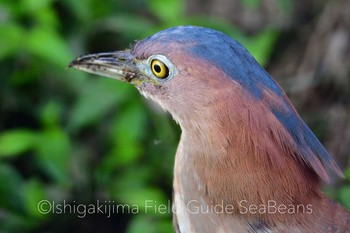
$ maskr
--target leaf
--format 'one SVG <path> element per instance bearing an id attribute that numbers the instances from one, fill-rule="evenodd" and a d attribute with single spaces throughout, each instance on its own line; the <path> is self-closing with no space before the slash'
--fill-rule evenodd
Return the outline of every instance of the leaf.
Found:
<path id="1" fill-rule="evenodd" d="M 349 211 L 350 211 L 350 186 L 348 185 L 349 186 L 345 186 L 341 188 L 340 187 L 339 194 L 339 198 L 340 200 Z"/>
<path id="2" fill-rule="evenodd" d="M 126 165 L 131 163 L 135 161 L 140 156 L 144 149 L 142 146 L 141 142 L 145 135 L 146 129 L 146 121 L 147 117 L 145 114 L 145 110 L 143 106 L 136 101 L 134 101 L 124 109 L 121 110 L 120 114 L 116 117 L 112 127 L 112 137 L 114 145 L 110 155 L 115 157 L 114 161 L 116 166 Z"/>
<path id="3" fill-rule="evenodd" d="M 10 166 L 7 164 L 0 164 L 0 197 L 1 195 L 0 202 L 0 206 L 8 211 L 13 212 L 23 212 L 23 203 L 19 192 L 18 191 L 18 186 L 22 184 L 22 179 L 16 170 L 15 170 Z"/>
<path id="4" fill-rule="evenodd" d="M 141 150 L 139 145 L 134 144 L 133 147 L 128 147 L 116 148 L 103 157 L 102 161 L 99 163 L 96 174 L 99 180 L 99 183 L 104 181 L 110 177 L 111 177 L 114 171 L 123 166 L 125 166 L 129 165 L 133 162 L 139 157 Z M 125 149 L 125 151 L 122 150 Z"/>
<path id="5" fill-rule="evenodd" d="M 245 41 L 246 43 L 242 42 L 244 45 L 259 63 L 259 64 L 263 66 L 266 65 L 270 58 L 270 55 L 277 38 L 278 34 L 276 31 L 272 30 L 266 30 L 255 36 L 251 37 L 247 40 Z"/>
<path id="6" fill-rule="evenodd" d="M 112 132 L 114 139 L 118 141 L 121 145 L 129 143 L 134 140 L 140 139 L 145 135 L 146 121 L 147 117 L 145 114 L 145 109 L 143 105 L 134 101 L 130 103 L 127 107 L 121 110 L 120 115 L 117 116 L 113 125 Z"/>
<path id="7" fill-rule="evenodd" d="M 279 5 L 280 9 L 282 9 L 282 12 L 289 17 L 292 17 L 293 13 L 293 9 L 294 9 L 293 5 L 293 1 L 291 0 L 283 0 L 275 2 Z"/>
<path id="8" fill-rule="evenodd" d="M 67 67 L 67 65 L 73 56 L 70 51 L 62 37 L 58 33 L 51 29 L 46 27 L 38 27 L 30 31 L 26 36 L 26 45 L 28 50 L 35 55 L 41 58 L 44 62 L 49 62 L 60 67 Z"/>
<path id="9" fill-rule="evenodd" d="M 241 0 L 245 6 L 249 8 L 254 9 L 258 8 L 258 7 L 261 2 L 261 0 Z"/>
<path id="10" fill-rule="evenodd" d="M 92 20 L 93 11 L 91 5 L 91 1 L 87 0 L 83 1 L 76 1 L 66 0 L 62 0 L 61 2 L 66 5 L 67 8 L 71 10 L 74 16 L 83 21 L 87 23 L 90 23 L 93 19 Z"/>
<path id="11" fill-rule="evenodd" d="M 349 167 L 345 170 L 344 174 L 346 179 L 350 181 L 350 167 Z"/>
<path id="12" fill-rule="evenodd" d="M 32 180 L 25 182 L 21 188 L 21 193 L 23 197 L 24 204 L 27 212 L 30 216 L 35 217 L 43 218 L 48 215 L 40 213 L 38 209 L 38 203 L 40 203 L 40 201 L 45 200 L 46 195 L 45 192 L 43 184 L 37 180 L 32 179 Z"/>
<path id="13" fill-rule="evenodd" d="M 23 129 L 19 129 L 21 130 L 17 130 L 7 131 L 5 132 L 0 135 L 0 158 L 3 157 L 7 157 L 16 156 L 31 149 L 35 146 L 37 135 L 35 132 L 29 130 Z"/>
<path id="14" fill-rule="evenodd" d="M 149 178 L 151 170 L 140 167 L 137 167 L 129 170 L 121 176 L 114 180 L 111 186 L 112 197 L 122 203 L 125 203 L 129 205 L 136 205 L 139 209 L 140 212 L 144 212 L 147 210 L 149 214 L 157 215 L 162 214 L 157 211 L 154 211 L 154 208 L 161 204 L 168 206 L 170 204 L 165 195 L 161 190 L 148 184 L 147 181 Z"/>
<path id="15" fill-rule="evenodd" d="M 140 212 L 145 212 L 151 215 L 157 215 L 166 213 L 170 215 L 172 210 L 163 211 L 158 211 L 157 209 L 160 205 L 168 207 L 171 207 L 170 201 L 166 201 L 165 195 L 158 189 L 154 187 L 136 188 L 131 188 L 125 187 L 122 192 L 119 192 L 115 194 L 118 200 L 129 205 L 135 205 L 139 207 Z"/>
<path id="16" fill-rule="evenodd" d="M 52 0 L 22 0 L 21 3 L 21 7 L 28 12 L 37 12 L 38 10 L 42 10 L 42 9 L 47 7 L 54 1 Z"/>
<path id="17" fill-rule="evenodd" d="M 118 83 L 114 80 L 88 80 L 84 83 L 81 84 L 81 92 L 76 103 L 73 109 L 70 117 L 71 121 L 69 123 L 68 127 L 74 131 L 87 126 L 96 122 L 100 120 L 107 112 L 112 110 L 122 101 L 126 98 L 130 92 L 132 88 L 130 85 L 126 84 Z"/>
<path id="18" fill-rule="evenodd" d="M 137 233 L 141 232 L 146 233 L 156 233 L 173 232 L 173 226 L 170 218 L 166 219 L 164 218 L 158 218 L 152 217 L 144 214 L 140 214 L 132 218 L 131 223 L 129 224 L 126 232 L 129 233 Z"/>
<path id="19" fill-rule="evenodd" d="M 146 233 L 155 233 L 156 231 L 156 227 L 154 223 L 153 219 L 146 215 L 140 215 L 133 217 L 130 223 L 126 232 L 129 233 L 137 233 L 141 232 Z"/>
<path id="20" fill-rule="evenodd" d="M 22 46 L 24 33 L 23 29 L 19 26 L 15 24 L 11 23 L 7 23 L 9 24 L 0 24 L 0 60 L 1 60 L 13 54 L 22 49 Z"/>
<path id="21" fill-rule="evenodd" d="M 102 160 L 102 162 L 98 165 L 97 174 L 98 179 L 105 180 L 117 169 L 123 166 L 130 165 L 141 156 L 144 150 L 144 147 L 141 142 L 145 135 L 146 131 L 146 118 L 145 111 L 144 107 L 140 103 L 138 99 L 133 101 L 129 98 L 128 102 L 131 102 L 125 108 L 120 110 L 120 115 L 116 115 L 110 131 L 111 135 L 111 141 L 112 148 Z"/>
<path id="22" fill-rule="evenodd" d="M 150 30 L 154 27 L 151 22 L 146 19 L 143 17 L 141 17 L 133 15 L 122 14 L 118 14 L 107 18 L 100 23 L 101 27 L 99 27 L 105 30 L 115 31 L 117 33 L 122 33 L 124 37 L 125 36 L 127 40 L 132 41 L 136 39 L 140 38 L 141 35 L 144 35 L 145 31 L 149 31 Z"/>
<path id="23" fill-rule="evenodd" d="M 48 174 L 54 179 L 65 184 L 69 184 L 68 171 L 68 165 L 70 161 L 70 142 L 68 136 L 64 132 L 59 129 L 50 129 L 45 131 L 38 137 L 38 141 L 36 150 L 38 158 L 38 161 Z"/>
<path id="24" fill-rule="evenodd" d="M 184 9 L 185 9 L 183 1 L 175 0 L 152 0 L 150 1 L 149 2 L 149 6 L 153 14 L 163 21 L 164 24 L 179 24 L 180 19 L 183 17 Z"/>
<path id="25" fill-rule="evenodd" d="M 54 127 L 58 124 L 61 110 L 62 106 L 57 102 L 53 101 L 51 101 L 44 106 L 41 112 L 41 118 L 42 124 L 46 127 Z"/>
<path id="26" fill-rule="evenodd" d="M 38 223 L 37 219 L 28 218 L 28 216 L 22 214 L 21 212 L 20 214 L 12 212 L 2 212 L 1 219 L 1 223 L 0 228 L 1 232 L 29 232 L 34 228 L 38 227 Z"/>

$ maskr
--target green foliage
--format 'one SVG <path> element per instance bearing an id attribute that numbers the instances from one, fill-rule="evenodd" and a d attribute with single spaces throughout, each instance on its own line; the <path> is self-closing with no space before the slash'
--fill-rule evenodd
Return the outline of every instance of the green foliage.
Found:
<path id="1" fill-rule="evenodd" d="M 180 0 L 122 1 L 111 1 L 85 0 L 81 1 L 61 0 L 3 0 L 0 4 L 0 144 L 0 232 L 86 232 L 86 228 L 100 224 L 100 231 L 109 232 L 117 222 L 127 233 L 146 232 L 172 232 L 171 215 L 169 204 L 171 198 L 173 161 L 180 130 L 171 119 L 161 111 L 155 110 L 129 85 L 67 69 L 69 62 L 77 55 L 125 48 L 136 39 L 140 39 L 166 27 L 183 24 L 192 24 L 216 28 L 234 37 L 249 49 L 262 65 L 267 63 L 279 32 L 266 30 L 249 37 L 222 19 L 216 19 L 185 15 L 185 2 Z M 89 220 L 79 225 L 76 213 L 41 213 L 37 206 L 43 199 L 57 204 L 70 203 L 76 206 L 80 203 L 94 203 L 98 200 L 110 200 L 119 203 L 139 206 L 139 214 L 114 214 L 101 225 L 99 214 L 89 215 Z M 149 200 L 158 205 L 167 204 L 166 214 L 155 211 L 148 213 L 145 204 Z M 346 185 L 339 193 L 339 199 L 349 206 L 348 198 L 349 190 Z M 253 0 L 244 0 L 248 7 L 254 7 L 261 1 Z"/>
<path id="2" fill-rule="evenodd" d="M 56 32 L 48 28 L 43 27 L 39 27 L 32 30 L 27 35 L 27 48 L 31 54 L 38 56 L 41 59 L 47 62 L 50 62 L 57 65 L 62 67 L 66 66 L 67 61 L 73 56 L 69 50 L 63 38 Z"/>
<path id="3" fill-rule="evenodd" d="M 184 17 L 183 12 L 184 14 L 184 2 L 182 1 L 170 0 L 151 0 L 149 3 L 150 9 L 154 15 L 158 17 L 165 25 L 171 25 L 182 24 L 181 19 L 185 18 Z"/>
<path id="4" fill-rule="evenodd" d="M 38 211 L 37 206 L 40 201 L 46 199 L 44 184 L 39 181 L 32 179 L 33 180 L 29 180 L 25 183 L 23 185 L 20 191 L 23 197 L 24 203 L 23 202 L 26 211 L 28 215 L 34 218 L 45 218 L 45 215 L 44 215 Z"/>
<path id="5" fill-rule="evenodd" d="M 261 1 L 259 0 L 241 0 L 244 4 L 246 6 L 253 9 L 258 7 L 259 3 L 261 3 Z"/>
<path id="6" fill-rule="evenodd" d="M 12 54 L 14 54 L 20 50 L 22 46 L 21 47 L 22 40 L 24 33 L 22 28 L 15 24 L 9 24 L 0 24 L 0 59 L 2 59 Z"/>
<path id="7" fill-rule="evenodd" d="M 171 223 L 165 219 L 156 219 L 156 221 L 153 217 L 146 215 L 143 215 L 135 217 L 128 228 L 127 233 L 137 233 L 141 232 L 146 233 L 158 233 L 169 232 L 173 232 L 173 227 Z"/>
<path id="8" fill-rule="evenodd" d="M 350 168 L 349 168 L 345 171 L 344 175 L 347 182 L 344 186 L 339 189 L 338 194 L 338 198 L 340 202 L 344 204 L 346 208 L 350 210 Z"/>
<path id="9" fill-rule="evenodd" d="M 33 148 L 36 144 L 37 136 L 35 133 L 28 130 L 14 130 L 12 131 L 7 131 L 4 133 L 0 135 L 0 156 L 3 157 L 17 156 L 26 151 Z"/>
<path id="10" fill-rule="evenodd" d="M 350 193 L 350 185 L 346 185 L 348 186 L 344 186 L 340 188 L 339 193 L 339 198 L 340 202 L 344 204 L 346 208 L 350 210 L 350 199 L 349 201 Z"/>

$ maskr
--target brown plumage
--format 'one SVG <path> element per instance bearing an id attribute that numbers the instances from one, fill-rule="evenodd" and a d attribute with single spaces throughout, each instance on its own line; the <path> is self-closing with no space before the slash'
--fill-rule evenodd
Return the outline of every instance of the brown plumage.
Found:
<path id="1" fill-rule="evenodd" d="M 329 199 L 321 191 L 321 180 L 329 181 L 325 166 L 342 177 L 342 173 L 332 158 L 299 116 L 283 91 L 242 46 L 227 36 L 211 29 L 188 26 L 172 28 L 158 33 L 137 43 L 132 49 L 121 52 L 82 56 L 73 61 L 70 66 L 89 72 L 103 75 L 132 83 L 144 96 L 153 100 L 172 115 L 181 127 L 182 133 L 175 160 L 174 177 L 174 231 L 183 233 L 194 232 L 206 233 L 229 232 L 350 232 L 350 214 L 342 207 Z"/>

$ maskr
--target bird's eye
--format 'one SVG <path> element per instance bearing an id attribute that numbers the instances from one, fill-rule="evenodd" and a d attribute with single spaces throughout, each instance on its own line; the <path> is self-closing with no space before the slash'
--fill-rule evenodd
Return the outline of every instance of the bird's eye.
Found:
<path id="1" fill-rule="evenodd" d="M 161 61 L 156 59 L 153 59 L 151 63 L 151 69 L 153 73 L 156 77 L 160 79 L 164 79 L 168 77 L 169 75 L 169 70 L 167 66 Z"/>

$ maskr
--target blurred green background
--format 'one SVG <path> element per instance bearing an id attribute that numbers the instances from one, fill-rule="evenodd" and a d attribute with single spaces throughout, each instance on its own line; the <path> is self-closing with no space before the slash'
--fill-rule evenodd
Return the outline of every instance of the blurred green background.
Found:
<path id="1" fill-rule="evenodd" d="M 340 40 L 343 31 L 348 32 L 349 20 L 345 1 L 282 1 L 236 0 L 226 6 L 225 1 L 145 0 L 103 0 L 1 0 L 0 5 L 0 232 L 102 232 L 153 233 L 172 232 L 171 212 L 164 214 L 154 211 L 145 212 L 145 200 L 152 200 L 158 204 L 167 204 L 171 199 L 173 162 L 180 130 L 169 116 L 142 98 L 132 86 L 67 69 L 69 62 L 78 55 L 89 53 L 116 50 L 127 48 L 129 44 L 170 26 L 189 24 L 211 27 L 223 31 L 241 42 L 281 83 L 304 118 L 326 146 L 336 157 L 346 174 L 346 180 L 335 179 L 332 185 L 325 188 L 327 193 L 350 209 L 350 179 L 349 160 L 350 125 L 349 120 L 349 52 L 349 42 Z M 139 205 L 139 214 L 123 214 L 122 210 L 110 216 L 103 214 L 78 214 L 81 209 L 69 214 L 51 213 L 45 214 L 38 212 L 38 204 L 42 200 L 49 200 L 52 204 L 96 204 L 97 199 L 102 203 Z M 321 39 L 320 34 L 325 38 L 331 38 L 323 44 L 317 44 Z M 333 23 L 328 21 L 327 17 L 343 18 Z M 338 38 L 334 46 L 332 38 Z M 340 51 L 339 44 L 345 45 Z"/>

